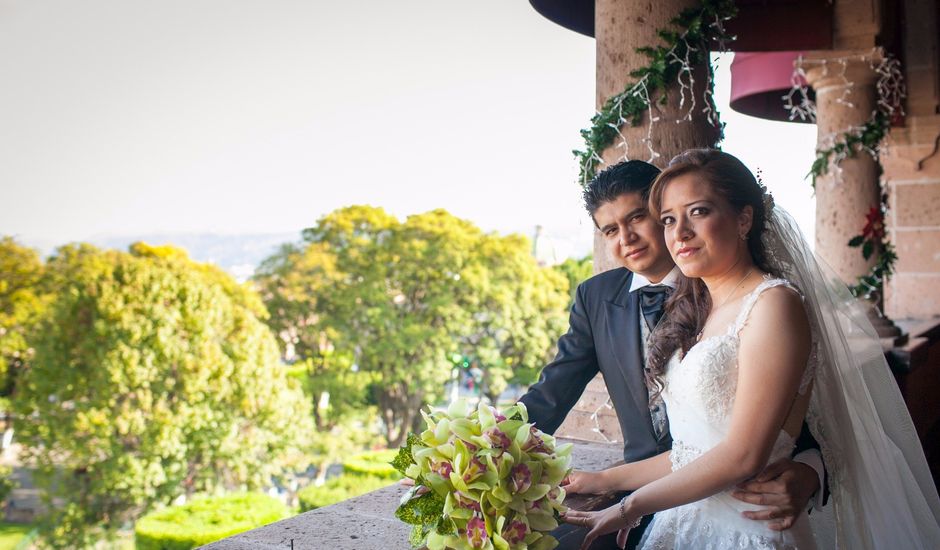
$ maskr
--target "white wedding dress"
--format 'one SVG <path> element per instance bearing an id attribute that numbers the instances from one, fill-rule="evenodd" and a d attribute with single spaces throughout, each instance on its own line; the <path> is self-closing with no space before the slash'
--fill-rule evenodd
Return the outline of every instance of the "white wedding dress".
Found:
<path id="1" fill-rule="evenodd" d="M 700 341 L 681 360 L 675 356 L 666 369 L 664 394 L 673 438 L 672 469 L 681 468 L 720 442 L 727 435 L 737 380 L 737 350 L 739 334 L 761 293 L 772 286 L 787 285 L 800 291 L 812 333 L 813 347 L 801 391 L 813 382 L 806 421 L 820 447 L 828 476 L 829 504 L 808 517 L 804 512 L 791 529 L 776 533 L 764 523 L 743 518 L 741 512 L 755 507 L 734 499 L 726 491 L 687 505 L 656 513 L 641 542 L 642 549 L 713 549 L 736 548 L 879 550 L 883 549 L 926 550 L 940 549 L 940 500 L 913 423 L 886 360 L 877 335 L 859 301 L 852 297 L 843 283 L 812 252 L 794 219 L 771 203 L 767 208 L 767 225 L 762 235 L 770 270 L 781 278 L 766 280 L 746 297 L 736 320 L 727 333 Z M 783 432 L 778 436 L 769 461 L 790 455 L 795 440 Z"/>
<path id="2" fill-rule="evenodd" d="M 761 294 L 767 289 L 782 285 L 793 288 L 787 281 L 768 277 L 745 297 L 736 320 L 725 333 L 704 339 L 691 348 L 681 361 L 677 352 L 667 367 L 662 396 L 666 405 L 673 442 L 671 457 L 673 471 L 685 466 L 722 441 L 728 434 L 737 381 L 737 356 L 739 335 Z M 806 512 L 801 515 L 790 529 L 778 532 L 767 527 L 767 521 L 756 521 L 742 517 L 742 512 L 762 508 L 733 498 L 728 490 L 699 501 L 656 513 L 640 545 L 641 549 L 690 549 L 713 550 L 736 549 L 789 549 L 812 550 L 816 547 Z M 793 436 L 780 431 L 768 462 L 791 456 L 795 441 Z M 800 390 L 806 392 L 815 367 L 812 358 L 803 378 Z"/>

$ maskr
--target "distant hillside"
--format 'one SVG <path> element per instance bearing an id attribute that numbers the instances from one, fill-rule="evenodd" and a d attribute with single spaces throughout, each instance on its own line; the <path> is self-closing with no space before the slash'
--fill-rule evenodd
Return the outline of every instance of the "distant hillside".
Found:
<path id="1" fill-rule="evenodd" d="M 204 233 L 186 234 L 158 234 L 127 236 L 110 236 L 91 239 L 91 243 L 101 247 L 125 250 L 134 242 L 143 241 L 152 245 L 170 244 L 187 250 L 192 259 L 202 262 L 210 262 L 223 268 L 242 282 L 253 274 L 255 268 L 266 258 L 272 254 L 283 244 L 300 241 L 300 231 L 290 233 L 221 235 Z"/>
<path id="2" fill-rule="evenodd" d="M 301 242 L 301 229 L 294 232 L 242 234 L 184 233 L 162 233 L 97 236 L 84 240 L 100 247 L 126 250 L 132 242 L 143 241 L 152 245 L 170 244 L 185 249 L 194 260 L 212 263 L 221 267 L 241 281 L 250 277 L 261 262 L 276 251 L 283 244 Z M 535 240 L 533 252 L 543 265 L 554 265 L 570 257 L 581 258 L 593 251 L 593 228 L 586 226 L 575 227 L 511 228 L 502 228 L 499 233 L 517 232 Z M 53 242 L 47 239 L 31 239 L 18 236 L 19 242 L 38 249 L 43 256 L 48 255 L 65 242 Z"/>

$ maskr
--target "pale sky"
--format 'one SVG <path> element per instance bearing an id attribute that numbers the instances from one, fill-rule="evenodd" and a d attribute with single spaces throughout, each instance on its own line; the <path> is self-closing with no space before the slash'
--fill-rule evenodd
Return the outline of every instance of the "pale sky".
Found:
<path id="1" fill-rule="evenodd" d="M 585 252 L 592 228 L 580 205 L 576 163 L 569 151 L 580 146 L 579 130 L 587 125 L 594 108 L 594 41 L 548 22 L 523 0 L 284 1 L 210 0 L 0 0 L 0 232 L 38 246 L 112 235 L 201 232 L 234 233 L 298 232 L 332 209 L 349 204 L 373 204 L 400 216 L 442 207 L 489 230 L 531 232 L 542 224 L 549 236 L 568 241 L 576 254 Z M 807 227 L 813 224 L 809 184 L 803 179 L 812 161 L 814 126 L 765 122 L 732 113 L 727 107 L 727 69 L 731 56 L 722 57 L 718 93 L 727 138 L 723 146 L 753 168 L 759 167 L 778 200 Z"/>

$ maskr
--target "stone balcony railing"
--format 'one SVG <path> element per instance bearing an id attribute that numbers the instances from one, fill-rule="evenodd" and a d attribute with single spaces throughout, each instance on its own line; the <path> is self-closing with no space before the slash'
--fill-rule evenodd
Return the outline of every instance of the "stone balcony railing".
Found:
<path id="1" fill-rule="evenodd" d="M 312 511 L 213 543 L 204 548 L 215 550 L 269 549 L 391 550 L 409 549 L 410 526 L 394 518 L 394 512 L 405 489 L 397 484 L 386 488 L 327 507 Z M 889 352 L 888 357 L 923 444 L 935 481 L 940 483 L 940 409 L 937 405 L 940 394 L 940 318 L 926 321 L 899 323 L 911 337 L 906 344 Z M 598 376 L 589 385 L 576 406 L 556 434 L 563 438 L 576 434 L 585 439 L 594 438 L 602 441 L 565 440 L 574 442 L 573 468 L 596 471 L 622 460 L 622 443 L 606 443 L 602 440 L 620 440 L 619 425 L 612 409 L 606 405 L 607 397 L 603 379 Z"/>
<path id="2" fill-rule="evenodd" d="M 407 488 L 396 484 L 379 490 L 326 507 L 304 513 L 294 517 L 227 538 L 203 547 L 208 550 L 246 550 L 251 549 L 290 550 L 405 550 L 410 548 L 409 539 L 411 527 L 395 518 L 394 512 Z M 600 470 L 622 460 L 622 445 L 566 440 L 575 443 L 572 455 L 572 465 L 575 469 L 590 470 Z"/>

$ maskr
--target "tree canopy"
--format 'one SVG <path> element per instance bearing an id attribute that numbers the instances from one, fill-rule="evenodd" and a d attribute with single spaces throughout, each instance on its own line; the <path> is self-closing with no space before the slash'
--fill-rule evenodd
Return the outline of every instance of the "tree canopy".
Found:
<path id="1" fill-rule="evenodd" d="M 475 307 L 469 329 L 459 339 L 464 354 L 472 358 L 483 373 L 482 390 L 494 404 L 510 382 L 526 386 L 536 381 L 541 369 L 551 357 L 556 339 L 566 327 L 567 280 L 554 270 L 538 266 L 531 254 L 531 246 L 527 238 L 517 235 L 502 237 L 488 234 L 482 238 L 478 248 L 479 260 L 483 265 L 481 280 L 475 286 L 479 304 Z"/>
<path id="2" fill-rule="evenodd" d="M 0 242 L 0 412 L 7 408 L 6 401 L 13 392 L 16 376 L 22 369 L 33 353 L 28 341 L 29 333 L 38 321 L 44 309 L 47 297 L 40 285 L 43 274 L 43 265 L 38 252 L 18 244 L 10 237 L 1 237 Z"/>
<path id="3" fill-rule="evenodd" d="M 287 378 L 274 337 L 260 318 L 266 314 L 259 298 L 218 269 L 191 261 L 181 250 L 137 244 L 127 253 L 78 244 L 60 248 L 47 264 L 45 279 L 54 296 L 34 340 L 35 356 L 21 376 L 14 405 L 25 458 L 37 466 L 36 480 L 53 506 L 45 535 L 53 545 L 80 546 L 101 532 L 117 528 L 158 502 L 167 504 L 179 495 L 225 488 L 256 488 L 268 483 L 312 430 L 309 405 L 294 382 Z"/>
<path id="4" fill-rule="evenodd" d="M 304 231 L 302 244 L 285 247 L 262 266 L 256 279 L 286 351 L 291 348 L 301 359 L 329 360 L 338 371 L 368 374 L 369 399 L 378 406 L 389 446 L 398 446 L 416 421 L 421 405 L 442 400 L 445 383 L 452 379 L 453 353 L 473 356 L 485 373 L 490 395 L 498 395 L 512 379 L 530 383 L 552 349 L 554 339 L 563 329 L 567 287 L 565 279 L 550 269 L 537 267 L 525 237 L 487 234 L 471 223 L 439 209 L 409 217 L 403 222 L 379 208 L 355 206 L 335 210 Z"/>
<path id="5" fill-rule="evenodd" d="M 573 304 L 577 287 L 580 283 L 589 278 L 594 274 L 592 255 L 588 255 L 580 259 L 569 258 L 553 268 L 562 274 L 568 279 L 570 296 L 569 303 L 569 308 Z"/>

